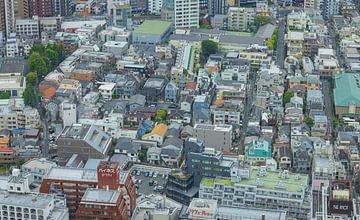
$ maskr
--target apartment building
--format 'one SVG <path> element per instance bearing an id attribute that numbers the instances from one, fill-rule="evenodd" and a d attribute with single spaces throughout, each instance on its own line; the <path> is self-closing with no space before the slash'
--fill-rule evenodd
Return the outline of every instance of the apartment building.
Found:
<path id="1" fill-rule="evenodd" d="M 286 170 L 282 171 L 281 173 L 277 172 L 266 171 L 266 167 L 253 167 L 247 175 L 240 178 L 236 175 L 232 175 L 231 178 L 203 178 L 200 185 L 199 198 L 217 200 L 219 205 L 231 207 L 244 207 L 248 206 L 262 208 L 279 210 L 279 209 L 287 211 L 287 213 L 291 218 L 306 219 L 310 209 L 310 201 L 308 201 L 308 191 L 307 187 L 309 179 L 307 175 L 292 173 Z"/>
<path id="2" fill-rule="evenodd" d="M 44 17 L 49 17 L 53 16 L 53 1 L 43 0 L 29 0 L 29 17 L 35 16 Z"/>
<path id="3" fill-rule="evenodd" d="M 22 172 L 27 173 L 31 173 L 34 177 L 34 182 L 39 183 L 41 183 L 43 178 L 52 167 L 56 167 L 57 165 L 55 162 L 47 160 L 46 158 L 34 158 L 24 163 L 21 167 Z"/>
<path id="4" fill-rule="evenodd" d="M 0 0 L 0 32 L 4 33 L 5 35 L 6 31 L 6 23 L 5 8 L 5 0 Z"/>
<path id="5" fill-rule="evenodd" d="M 77 154 L 83 161 L 87 161 L 89 158 L 102 159 L 106 158 L 111 149 L 112 141 L 111 137 L 108 135 L 101 129 L 93 125 L 74 124 L 71 126 L 65 127 L 59 136 L 56 141 L 58 148 L 59 164 L 66 164 L 67 160 L 70 159 L 73 154 Z"/>
<path id="6" fill-rule="evenodd" d="M 246 59 L 247 60 L 251 63 L 251 67 L 255 68 L 259 68 L 262 64 L 270 64 L 272 59 L 270 55 L 266 52 L 267 48 L 264 46 L 255 45 L 251 45 L 245 49 L 241 50 L 239 54 L 240 58 Z"/>
<path id="7" fill-rule="evenodd" d="M 227 13 L 228 7 L 228 1 L 226 0 L 209 0 L 208 2 L 207 9 L 208 7 L 208 12 L 210 16 L 221 15 L 225 15 Z"/>
<path id="8" fill-rule="evenodd" d="M 30 107 L 25 107 L 23 99 L 12 99 L 8 100 L 4 100 L 0 101 L 0 129 L 7 129 L 9 130 L 21 128 L 35 128 L 40 127 L 40 116 L 37 110 Z"/>
<path id="9" fill-rule="evenodd" d="M 230 7 L 228 11 L 228 30 L 235 31 L 246 31 L 248 28 L 248 13 L 246 9 L 244 8 Z"/>
<path id="10" fill-rule="evenodd" d="M 234 104 L 227 102 L 223 103 L 225 104 L 210 107 L 211 112 L 213 121 L 213 124 L 242 124 L 242 118 L 243 106 Z"/>
<path id="11" fill-rule="evenodd" d="M 315 59 L 315 67 L 319 72 L 321 77 L 331 77 L 340 70 L 340 68 L 339 63 L 335 54 L 335 50 L 334 49 L 326 48 L 320 48 L 319 47 L 317 56 Z"/>
<path id="12" fill-rule="evenodd" d="M 5 22 L 6 32 L 6 36 L 10 36 L 11 33 L 15 33 L 16 32 L 15 27 L 15 13 L 14 4 L 14 0 L 4 0 L 5 16 Z"/>
<path id="13" fill-rule="evenodd" d="M 304 34 L 303 32 L 289 31 L 285 36 L 285 41 L 287 45 L 287 56 L 293 56 L 299 58 L 303 55 L 303 48 L 304 38 Z"/>
<path id="14" fill-rule="evenodd" d="M 174 7 L 175 17 L 174 21 L 176 30 L 177 29 L 186 28 L 199 28 L 199 0 L 183 0 L 179 1 L 174 1 Z"/>
<path id="15" fill-rule="evenodd" d="M 162 6 L 163 8 L 163 2 L 164 4 L 163 0 L 148 0 L 148 11 L 153 14 L 159 15 L 161 12 Z"/>
<path id="16" fill-rule="evenodd" d="M 224 124 L 225 125 L 221 125 L 199 124 L 195 124 L 194 129 L 195 133 L 195 137 L 204 142 L 205 147 L 209 148 L 213 148 L 217 150 L 230 152 L 231 146 L 232 148 L 233 132 L 233 126 Z"/>
<path id="17" fill-rule="evenodd" d="M 219 151 L 212 148 L 205 148 L 203 142 L 198 139 L 194 138 L 188 138 L 184 143 L 185 154 L 186 160 L 186 171 L 194 176 L 194 184 L 199 187 L 200 182 L 203 177 L 209 177 L 213 178 L 221 176 L 224 177 L 230 177 L 230 172 L 231 168 L 234 164 L 233 161 L 225 159 L 222 151 Z"/>
<path id="18" fill-rule="evenodd" d="M 37 19 L 16 19 L 16 24 L 15 26 L 17 35 L 20 36 L 26 36 L 37 39 L 40 37 L 39 20 Z"/>

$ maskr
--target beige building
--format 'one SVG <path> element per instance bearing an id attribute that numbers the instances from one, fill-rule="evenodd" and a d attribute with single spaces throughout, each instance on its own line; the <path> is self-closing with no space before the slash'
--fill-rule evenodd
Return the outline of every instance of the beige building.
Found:
<path id="1" fill-rule="evenodd" d="M 11 99 L 7 100 L 0 100 L 0 129 L 6 129 L 10 130 L 14 129 L 23 128 L 27 129 L 40 127 L 40 116 L 37 110 L 33 108 L 27 106 L 25 107 L 23 99 Z"/>
<path id="2" fill-rule="evenodd" d="M 247 12 L 244 8 L 230 7 L 228 13 L 228 30 L 235 31 L 244 31 L 248 29 L 248 17 Z"/>
<path id="3" fill-rule="evenodd" d="M 299 58 L 303 55 L 304 34 L 303 32 L 302 32 L 291 31 L 286 34 L 285 37 L 285 41 L 287 45 L 287 56 L 293 56 Z"/>

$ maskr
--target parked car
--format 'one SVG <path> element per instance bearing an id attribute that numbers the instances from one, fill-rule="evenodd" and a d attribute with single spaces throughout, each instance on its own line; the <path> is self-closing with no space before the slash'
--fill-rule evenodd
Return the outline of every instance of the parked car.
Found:
<path id="1" fill-rule="evenodd" d="M 153 175 L 154 179 L 155 178 L 157 177 L 157 173 L 155 172 Z"/>
<path id="2" fill-rule="evenodd" d="M 138 170 L 136 174 L 138 176 L 142 175 L 140 174 L 142 173 Z"/>
<path id="3" fill-rule="evenodd" d="M 136 176 L 137 170 L 133 170 L 131 173 L 134 177 L 135 174 Z"/>
<path id="4" fill-rule="evenodd" d="M 154 181 L 152 180 L 149 181 L 149 186 L 150 186 L 154 185 Z"/>
<path id="5" fill-rule="evenodd" d="M 148 177 L 149 176 L 149 172 L 145 172 L 145 177 Z"/>

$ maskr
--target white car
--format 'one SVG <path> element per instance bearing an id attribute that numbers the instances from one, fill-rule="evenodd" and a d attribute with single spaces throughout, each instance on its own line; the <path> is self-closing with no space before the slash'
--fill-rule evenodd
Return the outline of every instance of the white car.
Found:
<path id="1" fill-rule="evenodd" d="M 154 179 L 155 178 L 157 177 L 157 173 L 155 172 L 153 175 Z"/>

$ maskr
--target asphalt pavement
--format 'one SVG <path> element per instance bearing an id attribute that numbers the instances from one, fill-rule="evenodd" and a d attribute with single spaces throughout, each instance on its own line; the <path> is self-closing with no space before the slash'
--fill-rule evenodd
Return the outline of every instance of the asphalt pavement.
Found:
<path id="1" fill-rule="evenodd" d="M 285 67 L 284 66 L 285 54 L 286 54 L 285 47 L 285 34 L 286 24 L 284 19 L 280 18 L 279 25 L 279 32 L 277 44 L 276 55 L 276 64 L 281 68 Z"/>
<path id="2" fill-rule="evenodd" d="M 157 182 L 157 186 L 161 186 L 165 190 L 166 185 L 167 181 L 163 175 L 159 174 L 157 174 L 157 177 L 146 177 L 144 172 L 140 172 L 142 173 L 138 176 L 139 175 L 133 175 L 133 180 L 134 178 L 137 186 L 138 186 L 137 191 L 138 194 L 147 195 L 156 194 L 160 194 L 160 192 L 159 191 L 155 191 L 154 188 L 156 186 L 152 185 L 150 187 L 149 182 L 152 180 Z M 142 180 L 140 184 L 138 180 Z"/>

